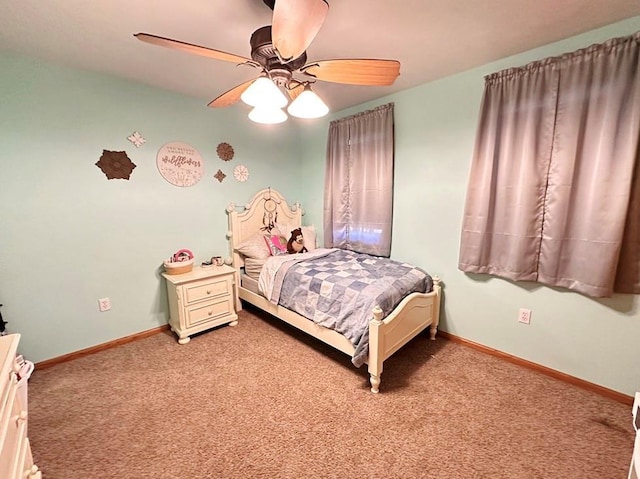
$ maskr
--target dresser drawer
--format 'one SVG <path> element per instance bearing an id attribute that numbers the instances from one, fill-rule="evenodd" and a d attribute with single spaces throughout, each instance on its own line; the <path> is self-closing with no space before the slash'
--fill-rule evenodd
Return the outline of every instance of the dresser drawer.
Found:
<path id="1" fill-rule="evenodd" d="M 228 295 L 226 297 L 210 302 L 203 303 L 198 305 L 189 307 L 186 312 L 186 327 L 192 327 L 201 323 L 214 321 L 218 319 L 226 317 L 233 313 L 232 296 Z"/>
<path id="2" fill-rule="evenodd" d="M 0 453 L 0 477 L 10 479 L 19 478 L 25 461 L 24 448 L 27 447 L 27 412 L 20 408 L 18 401 L 14 401 L 7 426 L 5 440 Z"/>
<path id="3" fill-rule="evenodd" d="M 10 442 L 11 438 L 9 437 L 12 420 L 12 416 L 16 416 L 13 410 L 17 401 L 17 397 L 18 381 L 16 373 L 12 372 L 9 380 L 5 386 L 3 392 L 0 405 L 0 458 Z M 0 478 L 5 477 L 0 474 Z"/>
<path id="4" fill-rule="evenodd" d="M 230 278 L 219 278 L 185 285 L 184 290 L 185 304 L 188 305 L 207 299 L 227 295 L 231 295 L 232 291 L 232 284 Z"/>
<path id="5" fill-rule="evenodd" d="M 42 475 L 38 467 L 34 465 L 30 446 L 29 439 L 25 437 L 22 445 L 23 445 L 18 461 L 18 466 L 16 470 L 16 474 L 15 479 L 41 479 Z"/>

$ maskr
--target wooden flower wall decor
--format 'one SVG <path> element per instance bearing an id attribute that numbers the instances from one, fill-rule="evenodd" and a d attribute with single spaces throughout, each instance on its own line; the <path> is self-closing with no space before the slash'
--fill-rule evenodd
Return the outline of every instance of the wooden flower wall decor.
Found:
<path id="1" fill-rule="evenodd" d="M 103 150 L 103 154 L 95 165 L 99 167 L 109 180 L 112 179 L 124 179 L 129 180 L 132 172 L 136 165 L 130 160 L 125 151 L 117 151 Z"/>
<path id="2" fill-rule="evenodd" d="M 217 147 L 216 151 L 220 159 L 224 161 L 229 161 L 233 158 L 234 154 L 234 150 L 232 146 L 225 142 L 221 142 Z"/>
<path id="3" fill-rule="evenodd" d="M 214 176 L 220 183 L 226 178 L 226 174 L 219 169 Z"/>

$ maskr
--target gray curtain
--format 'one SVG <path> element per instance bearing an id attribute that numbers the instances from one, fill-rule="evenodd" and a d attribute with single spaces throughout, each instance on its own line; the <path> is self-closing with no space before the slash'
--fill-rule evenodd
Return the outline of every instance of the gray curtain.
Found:
<path id="1" fill-rule="evenodd" d="M 379 256 L 389 256 L 391 247 L 393 188 L 394 136 L 394 104 L 387 104 L 359 114 L 331 122 L 328 136 L 325 178 L 324 215 L 324 246 L 342 248 Z"/>
<path id="2" fill-rule="evenodd" d="M 593 297 L 609 296 L 615 291 L 640 293 L 638 214 L 640 210 L 639 188 L 634 184 L 640 129 L 640 37 L 639 33 L 628 37 L 615 39 L 571 53 L 496 73 L 485 78 L 485 86 L 463 220 L 459 265 L 461 271 L 490 274 L 514 280 L 528 280 L 572 289 Z"/>

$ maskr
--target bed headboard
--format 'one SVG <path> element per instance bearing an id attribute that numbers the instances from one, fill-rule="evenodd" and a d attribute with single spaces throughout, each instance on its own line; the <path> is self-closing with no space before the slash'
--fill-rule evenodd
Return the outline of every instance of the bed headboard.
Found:
<path id="1" fill-rule="evenodd" d="M 238 211 L 236 206 L 233 202 L 226 208 L 229 219 L 229 230 L 227 234 L 229 240 L 230 254 L 232 261 L 232 266 L 237 269 L 245 265 L 242 256 L 235 251 L 235 246 L 257 232 L 266 232 L 276 223 L 293 224 L 300 227 L 302 223 L 302 211 L 299 203 L 295 203 L 290 207 L 285 198 L 277 191 L 271 188 L 267 188 L 257 192 L 249 202 L 244 207 L 242 211 Z"/>

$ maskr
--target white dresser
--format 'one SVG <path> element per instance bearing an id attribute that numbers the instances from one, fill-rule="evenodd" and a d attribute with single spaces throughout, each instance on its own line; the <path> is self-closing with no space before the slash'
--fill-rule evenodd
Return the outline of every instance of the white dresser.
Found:
<path id="1" fill-rule="evenodd" d="M 632 410 L 633 426 L 636 432 L 636 436 L 632 456 L 630 469 L 628 479 L 640 479 L 640 392 L 636 392 L 634 403 Z"/>
<path id="2" fill-rule="evenodd" d="M 20 366 L 15 358 L 20 337 L 19 333 L 0 337 L 0 478 L 5 479 L 38 479 L 42 477 L 38 467 L 34 465 L 27 433 L 27 396 L 26 391 L 28 376 L 21 381 L 19 376 Z"/>

